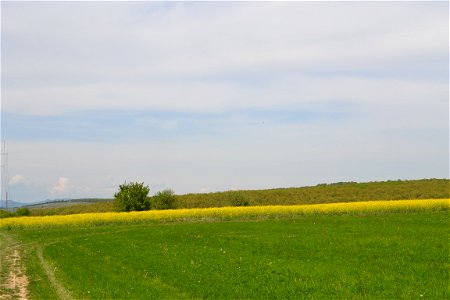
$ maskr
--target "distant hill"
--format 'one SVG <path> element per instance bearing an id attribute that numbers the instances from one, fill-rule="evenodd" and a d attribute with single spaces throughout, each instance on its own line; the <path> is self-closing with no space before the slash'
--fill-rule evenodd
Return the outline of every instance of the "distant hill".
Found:
<path id="1" fill-rule="evenodd" d="M 315 186 L 271 189 L 267 190 L 251 190 L 231 191 L 196 194 L 176 195 L 177 207 L 182 208 L 213 207 L 218 207 L 240 205 L 276 205 L 309 204 L 362 201 L 381 200 L 414 199 L 427 199 L 450 198 L 450 179 L 421 179 L 419 180 L 402 180 L 358 183 L 354 182 L 341 182 L 329 184 L 319 184 Z M 114 211 L 113 199 L 75 199 L 71 200 L 61 200 L 31 205 L 27 205 L 33 215 L 67 214 Z"/>
<path id="2" fill-rule="evenodd" d="M 319 184 L 315 186 L 270 189 L 266 190 L 253 190 L 231 191 L 200 194 L 189 194 L 177 196 L 179 208 L 209 207 L 232 206 L 237 197 L 243 199 L 249 205 L 283 205 L 346 202 L 380 200 L 417 199 L 425 199 L 450 198 L 450 179 L 421 179 L 419 180 L 394 180 L 375 182 L 366 182 L 362 183 L 352 182 L 342 182 L 327 184 Z"/>
<path id="3" fill-rule="evenodd" d="M 33 203 L 32 204 L 28 203 L 24 205 L 26 207 L 31 209 L 34 208 L 55 208 L 75 205 L 82 204 L 90 204 L 102 202 L 112 201 L 112 199 L 92 198 L 83 198 L 79 199 L 70 199 L 52 200 L 48 200 L 43 202 Z"/>
<path id="4" fill-rule="evenodd" d="M 30 204 L 28 203 L 20 202 L 12 200 L 8 200 L 8 209 L 12 208 L 16 208 L 24 206 Z M 6 209 L 4 201 L 2 199 L 0 209 Z"/>
<path id="5" fill-rule="evenodd" d="M 8 209 L 23 207 L 30 208 L 30 209 L 37 208 L 53 208 L 69 206 L 80 204 L 87 204 L 112 201 L 112 199 L 90 198 L 85 198 L 81 199 L 65 199 L 51 200 L 47 200 L 40 202 L 29 203 L 27 202 L 21 202 L 12 200 L 8 200 Z M 0 209 L 6 209 L 3 199 L 1 202 Z"/>

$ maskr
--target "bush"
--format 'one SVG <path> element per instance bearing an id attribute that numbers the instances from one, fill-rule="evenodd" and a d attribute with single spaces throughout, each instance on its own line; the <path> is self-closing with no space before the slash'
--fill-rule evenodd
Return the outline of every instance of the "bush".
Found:
<path id="1" fill-rule="evenodd" d="M 147 196 L 150 190 L 149 186 L 144 186 L 144 183 L 126 183 L 119 186 L 119 190 L 114 196 L 114 206 L 115 210 L 120 212 L 123 211 L 141 211 L 150 209 L 150 203 L 148 200 Z"/>
<path id="2" fill-rule="evenodd" d="M 16 211 L 16 216 L 30 216 L 30 210 L 27 208 L 18 208 Z"/>
<path id="3" fill-rule="evenodd" d="M 168 209 L 172 209 L 176 208 L 176 198 L 173 191 L 169 189 L 167 189 L 154 194 L 156 195 L 151 198 L 151 208 L 154 209 L 159 210 Z"/>
<path id="4" fill-rule="evenodd" d="M 229 196 L 231 201 L 232 206 L 248 206 L 249 204 L 248 198 L 244 195 L 244 193 L 237 191 L 233 192 L 230 192 Z"/>
<path id="5" fill-rule="evenodd" d="M 3 218 L 13 217 L 12 216 L 12 214 L 8 211 L 4 210 L 0 210 L 0 219 Z"/>

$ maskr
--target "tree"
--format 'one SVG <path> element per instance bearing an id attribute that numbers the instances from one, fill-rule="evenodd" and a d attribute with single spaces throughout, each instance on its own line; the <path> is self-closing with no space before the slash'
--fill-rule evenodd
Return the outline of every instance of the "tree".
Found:
<path id="1" fill-rule="evenodd" d="M 30 216 L 30 210 L 27 208 L 18 208 L 16 211 L 16 216 Z"/>
<path id="2" fill-rule="evenodd" d="M 123 211 L 141 211 L 150 209 L 150 203 L 147 197 L 150 190 L 149 186 L 144 186 L 144 183 L 126 183 L 119 186 L 119 190 L 114 196 L 114 206 L 116 210 L 120 212 Z"/>
<path id="3" fill-rule="evenodd" d="M 167 189 L 154 194 L 156 195 L 151 198 L 151 205 L 152 209 L 162 210 L 163 209 L 171 209 L 176 208 L 176 198 L 173 191 L 169 189 Z"/>

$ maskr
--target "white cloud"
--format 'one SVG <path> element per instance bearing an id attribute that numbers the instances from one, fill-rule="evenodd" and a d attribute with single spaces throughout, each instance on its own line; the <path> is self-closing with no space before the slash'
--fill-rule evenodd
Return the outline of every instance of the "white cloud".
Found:
<path id="1" fill-rule="evenodd" d="M 65 86 L 19 90 L 5 91 L 5 97 L 8 101 L 8 108 L 10 112 L 34 115 L 45 115 L 66 114 L 74 111 L 119 109 L 124 110 L 149 110 L 195 112 L 213 112 L 244 109 L 305 109 L 324 102 L 338 104 L 343 100 L 360 105 L 390 105 L 394 102 L 414 104 L 421 103 L 430 107 L 430 103 L 439 103 L 447 99 L 448 83 L 418 82 L 410 82 L 401 80 L 373 79 L 340 76 L 325 78 L 291 77 L 277 80 L 266 86 L 261 86 L 257 89 L 236 84 L 214 83 L 189 83 L 111 84 L 99 84 L 76 86 Z M 174 122 L 156 124 L 167 129 L 178 127 Z M 30 101 L 30 99 L 44 99 L 41 101 Z"/>
<path id="2" fill-rule="evenodd" d="M 72 187 L 69 183 L 69 179 L 65 177 L 60 177 L 57 182 L 51 189 L 51 194 L 63 194 L 68 192 L 73 186 Z"/>
<path id="3" fill-rule="evenodd" d="M 17 185 L 26 183 L 26 181 L 27 181 L 25 177 L 20 175 L 15 175 L 10 179 L 9 184 L 10 185 Z"/>
<path id="4" fill-rule="evenodd" d="M 108 108 L 114 110 L 135 109 L 199 111 L 216 111 L 239 107 L 280 106 L 321 100 L 319 94 L 327 93 L 329 97 L 349 97 L 363 101 L 369 96 L 383 99 L 383 93 L 398 92 L 399 88 L 386 85 L 384 78 L 392 76 L 396 72 L 411 72 L 424 78 L 437 67 L 435 57 L 447 57 L 448 41 L 448 16 L 443 3 L 314 3 L 307 2 L 271 3 L 175 3 L 163 5 L 156 3 L 121 3 L 117 2 L 97 3 L 26 3 L 6 3 L 2 20 L 4 52 L 3 76 L 7 83 L 4 90 L 10 112 L 33 114 L 55 114 Z M 310 72 L 360 72 L 377 72 L 381 78 L 365 79 L 364 85 L 377 85 L 376 93 L 358 88 L 359 79 L 313 76 Z M 400 80 L 404 88 L 427 85 L 405 77 Z M 259 76 L 266 77 L 268 82 L 257 85 L 248 84 L 248 80 Z"/>
<path id="5" fill-rule="evenodd" d="M 179 121 L 175 120 L 162 120 L 143 118 L 137 118 L 136 121 L 137 126 L 154 127 L 165 130 L 174 130 L 180 127 Z"/>
<path id="6" fill-rule="evenodd" d="M 209 189 L 204 187 L 202 187 L 201 189 L 200 187 L 199 193 L 208 193 L 209 191 Z"/>

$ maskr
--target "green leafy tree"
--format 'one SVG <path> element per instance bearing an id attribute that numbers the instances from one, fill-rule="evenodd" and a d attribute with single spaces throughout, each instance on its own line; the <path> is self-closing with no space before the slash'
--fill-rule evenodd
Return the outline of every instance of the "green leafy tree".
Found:
<path id="1" fill-rule="evenodd" d="M 167 209 L 171 209 L 176 208 L 176 198 L 173 191 L 169 189 L 166 189 L 155 194 L 151 199 L 151 205 L 152 209 L 160 210 Z"/>
<path id="2" fill-rule="evenodd" d="M 16 216 L 30 216 L 30 210 L 27 208 L 18 208 L 16 211 Z"/>
<path id="3" fill-rule="evenodd" d="M 141 211 L 150 209 L 150 203 L 147 197 L 150 190 L 149 186 L 144 186 L 144 183 L 137 183 L 132 182 L 127 184 L 126 182 L 119 186 L 119 190 L 114 196 L 114 206 L 115 210 L 120 212 L 123 211 Z"/>

